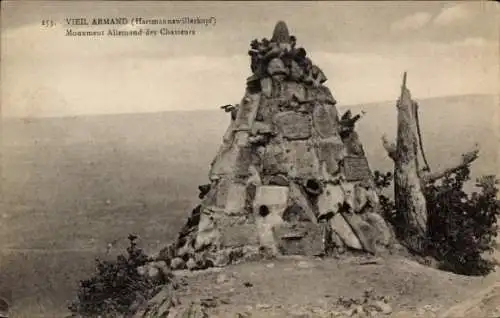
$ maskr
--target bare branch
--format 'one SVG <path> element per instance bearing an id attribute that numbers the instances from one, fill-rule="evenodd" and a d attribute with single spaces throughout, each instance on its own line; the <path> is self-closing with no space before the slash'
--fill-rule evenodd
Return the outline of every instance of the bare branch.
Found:
<path id="1" fill-rule="evenodd" d="M 383 146 L 386 150 L 388 152 L 388 156 L 393 160 L 396 160 L 396 145 L 394 142 L 390 142 L 385 134 L 382 137 L 382 142 Z"/>
<path id="2" fill-rule="evenodd" d="M 479 146 L 476 144 L 474 149 L 465 153 L 461 155 L 461 159 L 451 163 L 449 166 L 439 171 L 431 173 L 422 173 L 421 179 L 423 183 L 428 183 L 433 182 L 444 177 L 453 173 L 468 165 L 472 162 L 478 158 Z"/>

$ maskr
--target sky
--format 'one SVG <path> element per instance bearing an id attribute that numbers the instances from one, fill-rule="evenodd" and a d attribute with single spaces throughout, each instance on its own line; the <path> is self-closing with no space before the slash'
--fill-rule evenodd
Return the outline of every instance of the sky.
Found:
<path id="1" fill-rule="evenodd" d="M 314 63 L 321 67 L 328 78 L 326 83 L 341 106 L 391 100 L 398 98 L 402 72 L 408 71 L 408 84 L 414 97 L 419 98 L 467 94 L 499 94 L 499 37 L 500 5 L 493 2 L 399 2 L 395 1 L 375 2 L 348 1 L 330 2 L 158 2 L 133 1 L 84 2 L 2 1 L 1 22 L 1 96 L 2 117 L 42 117 L 185 110 L 218 109 L 220 105 L 240 102 L 244 94 L 246 78 L 250 75 L 248 50 L 250 41 L 255 38 L 270 37 L 278 19 L 286 22 L 291 34 L 295 35 L 299 46 L 303 46 Z M 107 26 L 70 27 L 65 22 L 66 18 L 84 17 L 88 19 L 114 17 L 172 18 L 185 17 L 215 18 L 216 24 L 181 26 L 196 31 L 194 36 L 119 37 L 65 37 L 66 30 L 108 30 Z M 40 24 L 45 19 L 56 21 L 56 27 L 46 28 Z M 128 25 L 118 28 L 125 31 L 138 28 Z"/>

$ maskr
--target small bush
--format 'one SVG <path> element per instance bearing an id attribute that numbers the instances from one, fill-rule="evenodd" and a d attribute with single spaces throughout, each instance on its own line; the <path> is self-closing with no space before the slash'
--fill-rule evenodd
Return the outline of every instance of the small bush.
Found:
<path id="1" fill-rule="evenodd" d="M 483 254 L 492 250 L 494 246 L 497 233 L 497 218 L 500 214 L 500 203 L 496 198 L 498 190 L 496 186 L 498 182 L 494 176 L 485 176 L 477 180 L 476 185 L 481 190 L 468 195 L 463 191 L 463 184 L 469 180 L 470 171 L 468 167 L 464 168 L 436 183 L 427 185 L 424 190 L 427 202 L 428 218 L 428 224 L 427 253 L 441 262 L 442 268 L 459 274 L 474 275 L 483 275 L 489 273 L 494 267 L 494 262 L 483 259 Z"/>
<path id="2" fill-rule="evenodd" d="M 394 227 L 397 228 L 398 220 L 398 213 L 396 213 L 395 205 L 394 201 L 390 199 L 390 198 L 383 194 L 384 189 L 388 188 L 391 185 L 393 178 L 392 172 L 382 173 L 378 171 L 374 171 L 374 179 L 375 187 L 378 189 L 380 206 L 382 216 Z"/>
<path id="3" fill-rule="evenodd" d="M 121 314 L 127 314 L 134 303 L 141 300 L 149 299 L 154 288 L 160 284 L 147 277 L 147 275 L 139 275 L 137 268 L 144 265 L 150 260 L 143 250 L 137 247 L 136 239 L 136 235 L 129 235 L 130 246 L 127 249 L 127 256 L 119 255 L 115 261 L 104 261 L 96 258 L 96 272 L 91 278 L 80 281 L 80 285 L 77 294 L 77 299 L 68 307 L 75 317 L 115 317 Z"/>
<path id="4" fill-rule="evenodd" d="M 426 185 L 423 189 L 427 204 L 428 220 L 428 233 L 424 243 L 423 256 L 431 256 L 439 262 L 442 269 L 465 275 L 483 275 L 489 273 L 494 267 L 494 263 L 483 258 L 483 254 L 493 249 L 497 232 L 497 219 L 500 214 L 500 202 L 496 199 L 498 190 L 496 176 L 483 176 L 477 180 L 476 185 L 480 190 L 469 195 L 463 191 L 464 183 L 470 179 L 470 169 L 466 166 L 436 182 Z M 395 208 L 394 202 L 380 193 L 380 199 L 382 214 L 399 235 L 398 239 L 405 240 L 401 235 L 406 232 L 402 228 L 403 223 Z M 381 190 L 389 187 L 392 175 L 388 173 L 384 174 L 377 171 L 374 173 L 376 186 Z"/>

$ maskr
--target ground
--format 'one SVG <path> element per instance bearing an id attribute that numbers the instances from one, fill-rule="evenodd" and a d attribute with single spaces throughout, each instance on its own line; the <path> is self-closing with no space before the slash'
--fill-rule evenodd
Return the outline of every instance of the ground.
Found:
<path id="1" fill-rule="evenodd" d="M 325 313 L 341 310 L 337 305 L 338 297 L 360 299 L 365 290 L 372 290 L 376 296 L 384 296 L 393 311 L 388 317 L 438 317 L 446 309 L 457 303 L 465 300 L 496 281 L 500 275 L 495 273 L 485 277 L 467 277 L 437 270 L 398 256 L 369 259 L 365 257 L 346 257 L 342 259 L 314 259 L 296 256 L 235 265 L 224 268 L 195 272 L 182 271 L 177 273 L 186 284 L 181 286 L 179 293 L 180 300 L 183 304 L 203 300 L 217 304 L 208 311 L 216 317 L 325 317 Z"/>

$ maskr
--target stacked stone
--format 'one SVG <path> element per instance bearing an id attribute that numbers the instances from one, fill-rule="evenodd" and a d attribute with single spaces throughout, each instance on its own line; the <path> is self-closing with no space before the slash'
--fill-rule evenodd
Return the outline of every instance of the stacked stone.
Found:
<path id="1" fill-rule="evenodd" d="M 270 40 L 252 41 L 250 50 L 252 75 L 247 80 L 246 92 L 240 104 L 223 106 L 231 115 L 231 122 L 223 138 L 223 143 L 212 163 L 209 175 L 210 184 L 200 187 L 202 201 L 180 235 L 175 254 L 184 260 L 193 259 L 195 264 L 197 255 L 221 255 L 221 251 L 240 249 L 238 253 L 265 249 L 273 254 L 323 255 L 326 251 L 328 242 L 340 249 L 347 247 L 374 253 L 377 241 L 388 245 L 388 230 L 384 221 L 377 212 L 378 200 L 369 166 L 354 126 L 359 117 L 348 112 L 340 118 L 336 106 L 336 100 L 324 84 L 327 80 L 322 70 L 309 59 L 305 49 L 296 47 L 296 38 L 290 35 L 285 22 L 278 22 Z M 212 259 L 214 264 L 222 261 Z"/>

